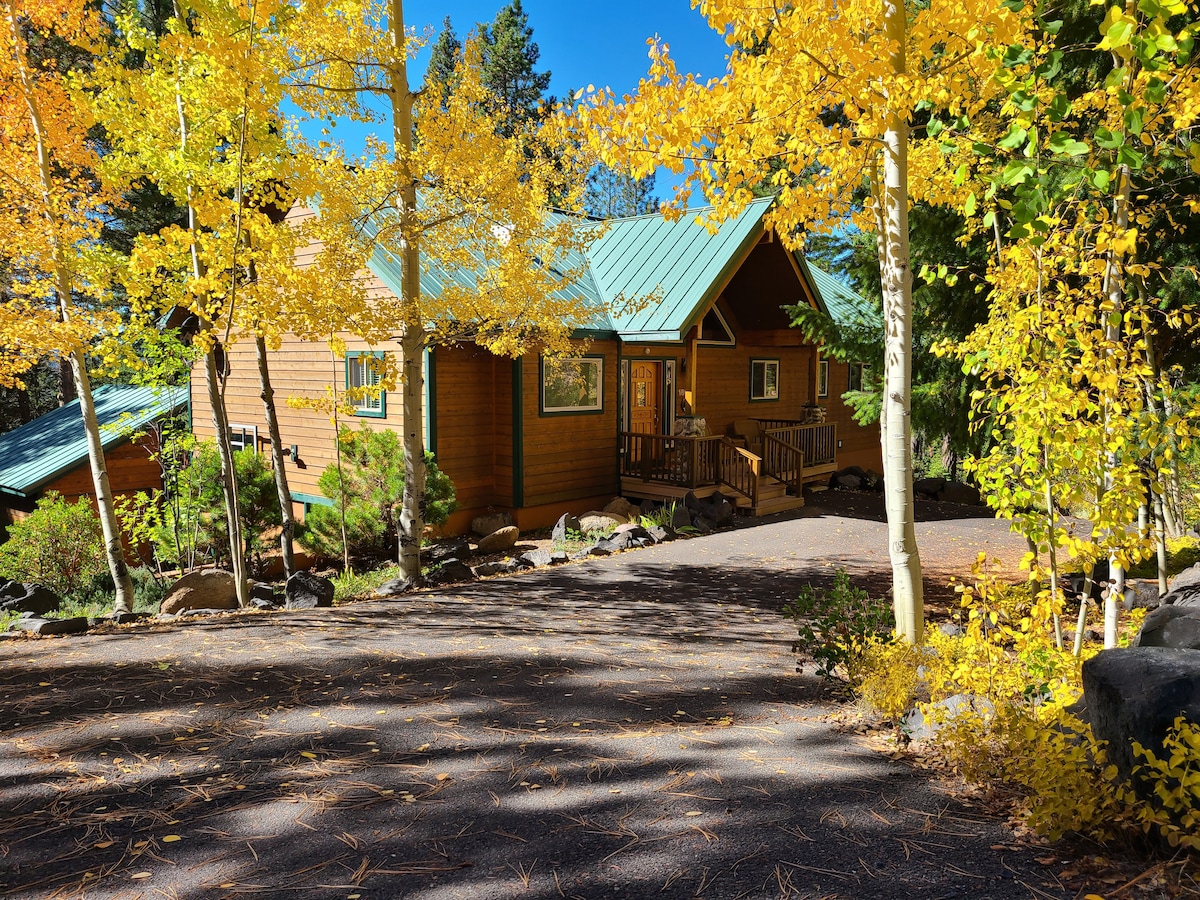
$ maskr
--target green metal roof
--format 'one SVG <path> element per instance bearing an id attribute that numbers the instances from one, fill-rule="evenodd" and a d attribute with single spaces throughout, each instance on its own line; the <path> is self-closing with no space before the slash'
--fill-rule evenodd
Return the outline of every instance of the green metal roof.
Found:
<path id="1" fill-rule="evenodd" d="M 590 248 L 588 260 L 611 316 L 614 329 L 624 341 L 681 340 L 693 321 L 711 302 L 740 259 L 764 231 L 762 219 L 773 201 L 769 197 L 751 203 L 739 216 L 721 222 L 714 233 L 699 221 L 700 213 L 690 213 L 672 222 L 657 214 L 612 220 L 607 231 Z M 615 305 L 621 298 L 635 301 L 657 293 L 657 302 L 627 311 Z"/>
<path id="2" fill-rule="evenodd" d="M 595 314 L 591 321 L 576 323 L 577 328 L 597 337 L 616 335 L 627 342 L 679 341 L 711 303 L 736 266 L 764 232 L 763 218 L 773 203 L 772 197 L 752 201 L 741 214 L 718 224 L 713 232 L 701 221 L 707 210 L 692 210 L 673 222 L 658 214 L 613 219 L 586 253 L 584 274 L 577 284 L 560 292 L 562 299 L 581 294 Z M 795 255 L 819 306 L 841 323 L 868 309 L 866 302 L 840 281 L 805 261 L 802 252 Z M 476 272 L 464 270 L 449 272 L 423 265 L 420 288 L 436 297 L 448 283 L 470 289 L 476 284 Z M 402 267 L 399 258 L 377 245 L 368 266 L 398 297 L 402 288 Z M 578 267 L 579 257 L 563 260 L 568 267 Z M 638 300 L 657 295 L 655 302 L 638 304 Z M 592 224 L 583 219 L 581 228 Z"/>
<path id="3" fill-rule="evenodd" d="M 78 399 L 16 429 L 0 436 L 0 492 L 26 497 L 34 495 L 38 489 L 86 461 L 88 456 L 87 445 Z M 120 443 L 156 419 L 188 404 L 188 387 L 160 388 L 120 385 L 104 385 L 95 389 L 93 394 L 103 445 L 106 450 Z"/>

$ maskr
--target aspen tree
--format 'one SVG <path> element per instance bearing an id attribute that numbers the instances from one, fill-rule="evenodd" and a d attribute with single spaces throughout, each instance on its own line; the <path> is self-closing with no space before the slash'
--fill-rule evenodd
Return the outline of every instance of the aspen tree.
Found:
<path id="1" fill-rule="evenodd" d="M 90 289 L 87 257 L 97 241 L 100 218 L 107 195 L 93 181 L 97 159 L 87 140 L 88 119 L 73 101 L 66 74 L 51 67 L 35 68 L 30 61 L 26 39 L 33 33 L 87 46 L 96 42 L 99 22 L 93 9 L 81 0 L 3 0 L 5 50 L 0 57 L 0 71 L 7 92 L 0 104 L 0 165 L 6 176 L 0 199 L 0 251 L 21 274 L 9 284 L 18 297 L 0 307 L 0 348 L 12 348 L 0 351 L 0 383 L 12 384 L 41 354 L 55 350 L 68 361 L 86 432 L 89 463 L 110 571 L 116 587 L 115 612 L 132 612 L 133 590 L 115 512 L 85 354 L 91 340 L 118 321 L 114 314 L 90 313 L 79 305 L 80 294 Z M 49 313 L 45 302 L 52 300 L 57 315 Z"/>
<path id="2" fill-rule="evenodd" d="M 957 0 L 944 4 L 906 4 L 900 0 L 859 0 L 775 5 L 733 0 L 704 0 L 695 4 L 732 47 L 724 76 L 704 82 L 678 72 L 665 43 L 650 42 L 650 71 L 633 96 L 617 97 L 608 89 L 593 93 L 577 114 L 579 132 L 613 165 L 628 167 L 639 177 L 661 165 L 685 177 L 675 196 L 674 216 L 696 191 L 714 206 L 713 219 L 735 216 L 764 184 L 777 195 L 768 219 L 789 248 L 799 248 L 806 230 L 834 229 L 850 221 L 877 237 L 886 346 L 881 430 L 897 631 L 907 640 L 920 643 L 923 629 L 923 595 L 920 561 L 915 540 L 911 450 L 912 275 L 908 257 L 908 205 L 916 200 L 944 203 L 960 201 L 963 187 L 953 181 L 959 148 L 909 133 L 916 114 L 934 107 L 968 120 L 982 112 L 999 90 L 988 78 L 1004 48 L 1021 38 L 1026 20 L 1008 5 L 990 0 Z M 857 195 L 865 186 L 870 198 L 864 210 Z"/>

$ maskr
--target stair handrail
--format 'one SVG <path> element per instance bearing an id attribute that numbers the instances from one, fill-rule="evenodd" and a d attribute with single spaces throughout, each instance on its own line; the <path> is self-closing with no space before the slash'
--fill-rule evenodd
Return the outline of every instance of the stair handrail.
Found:
<path id="1" fill-rule="evenodd" d="M 784 483 L 795 496 L 799 496 L 803 480 L 804 452 L 801 448 L 782 440 L 769 432 L 764 435 L 763 473 Z M 782 451 L 778 453 L 770 452 L 777 445 Z M 774 466 L 771 462 L 777 455 L 779 458 Z"/>
<path id="2" fill-rule="evenodd" d="M 762 457 L 740 446 L 727 437 L 723 437 L 719 445 L 717 479 L 719 483 L 725 485 L 749 498 L 752 507 L 758 507 L 759 481 L 762 470 Z"/>

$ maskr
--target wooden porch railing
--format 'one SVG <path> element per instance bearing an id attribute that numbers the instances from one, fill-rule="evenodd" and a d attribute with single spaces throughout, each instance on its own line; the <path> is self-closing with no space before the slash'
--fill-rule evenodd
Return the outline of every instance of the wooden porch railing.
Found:
<path id="1" fill-rule="evenodd" d="M 717 482 L 738 491 L 750 499 L 752 506 L 758 506 L 759 483 L 762 461 L 759 456 L 737 445 L 727 438 L 722 438 L 718 447 L 719 467 L 717 473 Z"/>
<path id="2" fill-rule="evenodd" d="M 620 433 L 620 474 L 624 477 L 638 478 L 645 482 L 655 482 L 694 488 L 718 483 L 718 468 L 720 464 L 718 447 L 724 439 L 719 436 L 687 437 L 625 432 Z"/>
<path id="3" fill-rule="evenodd" d="M 763 473 L 785 484 L 788 492 L 796 496 L 800 495 L 803 482 L 804 454 L 803 450 L 778 438 L 775 433 L 767 432 L 764 437 L 764 450 L 762 460 L 762 469 Z"/>
<path id="4" fill-rule="evenodd" d="M 807 468 L 836 463 L 837 449 L 837 423 L 805 424 L 783 420 L 757 420 L 766 434 L 784 443 L 800 449 L 803 453 L 803 466 Z"/>

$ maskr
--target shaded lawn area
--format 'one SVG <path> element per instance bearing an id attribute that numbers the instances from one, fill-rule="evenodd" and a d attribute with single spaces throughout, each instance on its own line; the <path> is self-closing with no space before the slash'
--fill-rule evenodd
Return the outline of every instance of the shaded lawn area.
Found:
<path id="1" fill-rule="evenodd" d="M 789 628 L 776 611 L 798 584 L 833 571 L 733 552 L 748 539 L 760 554 L 766 545 L 749 530 L 431 595 L 300 614 L 248 615 L 82 637 L 5 643 L 0 716 L 0 891 L 6 897 L 515 897 L 1012 898 L 1073 896 L 1000 823 L 952 798 L 923 774 L 874 753 L 830 719 L 838 700 L 814 677 L 796 673 Z"/>

